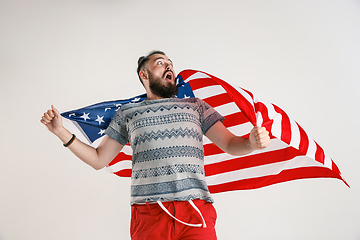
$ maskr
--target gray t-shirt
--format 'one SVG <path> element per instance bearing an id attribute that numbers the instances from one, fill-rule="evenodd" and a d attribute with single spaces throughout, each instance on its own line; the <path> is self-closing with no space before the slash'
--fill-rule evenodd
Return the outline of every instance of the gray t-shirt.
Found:
<path id="1" fill-rule="evenodd" d="M 147 100 L 137 103 L 130 103 L 123 106 L 116 113 L 105 133 L 123 145 L 130 143 L 133 152 L 131 186 L 131 204 L 161 201 L 186 201 L 192 199 L 200 199 L 213 202 L 205 181 L 203 136 L 212 125 L 219 121 L 223 121 L 225 119 L 209 105 L 200 99 L 196 98 L 181 99 L 175 98 L 167 98 L 155 100 Z"/>

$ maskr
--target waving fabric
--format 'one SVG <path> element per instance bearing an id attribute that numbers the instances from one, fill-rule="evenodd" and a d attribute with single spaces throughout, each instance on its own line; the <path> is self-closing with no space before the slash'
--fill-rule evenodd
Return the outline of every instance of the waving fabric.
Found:
<path id="1" fill-rule="evenodd" d="M 251 129 L 256 125 L 265 127 L 270 133 L 271 143 L 268 148 L 243 156 L 233 156 L 225 153 L 204 136 L 205 169 L 206 179 L 210 192 L 215 193 L 237 190 L 252 189 L 259 188 L 282 182 L 307 178 L 337 178 L 341 180 L 348 186 L 335 163 L 314 140 L 309 137 L 305 131 L 280 108 L 273 104 L 262 102 L 250 92 L 239 87 L 230 84 L 218 78 L 204 72 L 195 70 L 185 70 L 180 72 L 177 78 L 179 90 L 177 98 L 199 97 L 209 104 L 225 117 L 224 125 L 237 136 L 248 137 Z M 97 145 L 116 111 L 121 105 L 146 99 L 146 95 L 141 95 L 136 97 L 124 100 L 104 102 L 80 109 L 63 113 L 62 116 L 72 121 L 82 135 L 84 140 L 93 145 Z M 126 145 L 123 149 L 107 168 L 111 172 L 122 177 L 131 177 L 131 147 Z"/>

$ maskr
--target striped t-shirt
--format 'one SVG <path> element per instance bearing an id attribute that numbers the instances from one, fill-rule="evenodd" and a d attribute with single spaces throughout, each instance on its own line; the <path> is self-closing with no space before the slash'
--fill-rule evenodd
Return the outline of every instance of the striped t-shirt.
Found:
<path id="1" fill-rule="evenodd" d="M 167 98 L 155 100 L 147 100 L 137 103 L 130 103 L 123 106 L 116 113 L 105 133 L 123 145 L 129 143 L 133 151 L 132 164 L 131 191 L 131 204 L 161 201 L 186 201 L 192 199 L 200 199 L 213 202 L 205 181 L 204 162 L 203 136 L 212 125 L 224 118 L 209 105 L 200 99 L 196 98 L 181 99 L 175 98 Z"/>

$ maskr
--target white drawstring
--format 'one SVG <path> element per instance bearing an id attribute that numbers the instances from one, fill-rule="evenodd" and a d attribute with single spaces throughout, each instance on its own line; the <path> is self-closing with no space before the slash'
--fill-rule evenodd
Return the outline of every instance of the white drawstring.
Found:
<path id="1" fill-rule="evenodd" d="M 163 202 L 157 201 L 157 202 L 162 209 L 170 216 L 177 221 L 185 225 L 193 227 L 201 227 L 206 228 L 206 225 L 205 220 L 202 215 L 200 211 L 193 202 L 192 200 L 189 200 L 190 205 L 196 210 L 201 217 L 203 222 L 203 224 L 194 224 L 186 223 L 178 219 L 171 214 L 165 207 L 162 203 Z"/>
<path id="2" fill-rule="evenodd" d="M 197 207 L 193 202 L 192 200 L 189 200 L 189 202 L 193 207 L 199 214 L 203 222 L 203 228 L 206 228 L 207 227 L 206 224 L 205 220 L 200 211 Z"/>

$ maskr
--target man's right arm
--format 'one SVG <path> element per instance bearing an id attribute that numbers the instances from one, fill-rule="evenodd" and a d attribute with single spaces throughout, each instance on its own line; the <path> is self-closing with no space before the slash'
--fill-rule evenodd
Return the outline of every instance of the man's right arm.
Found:
<path id="1" fill-rule="evenodd" d="M 99 145 L 96 149 L 76 139 L 71 143 L 68 147 L 77 157 L 92 167 L 97 170 L 101 169 L 109 164 L 123 148 L 123 146 L 115 140 L 110 137 L 106 135 Z M 48 129 L 51 132 L 55 135 L 65 144 L 72 138 L 72 134 L 68 130 L 64 128 L 62 122 L 62 118 L 60 114 L 56 108 L 52 106 L 52 109 L 45 112 L 41 120 L 41 121 Z"/>

